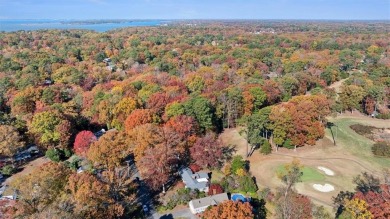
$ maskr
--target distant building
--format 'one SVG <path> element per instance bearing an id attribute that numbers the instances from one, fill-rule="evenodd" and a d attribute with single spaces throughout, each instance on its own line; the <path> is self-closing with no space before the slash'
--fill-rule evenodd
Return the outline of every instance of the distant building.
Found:
<path id="1" fill-rule="evenodd" d="M 110 58 L 106 58 L 102 61 L 105 63 L 107 63 L 111 62 L 111 59 Z"/>
<path id="2" fill-rule="evenodd" d="M 196 199 L 189 202 L 189 207 L 192 213 L 194 214 L 198 214 L 204 211 L 210 206 L 214 206 L 219 204 L 225 201 L 229 200 L 227 193 L 221 193 L 223 194 L 219 194 L 199 199 Z"/>
<path id="3" fill-rule="evenodd" d="M 277 78 L 278 76 L 279 75 L 275 72 L 271 72 L 268 74 L 266 74 L 266 78 L 268 79 Z"/>
<path id="4" fill-rule="evenodd" d="M 186 188 L 189 188 L 193 190 L 198 189 L 199 191 L 208 192 L 209 188 L 209 178 L 208 173 L 200 172 L 193 173 L 191 169 L 189 168 L 183 168 L 180 172 L 181 176 Z"/>

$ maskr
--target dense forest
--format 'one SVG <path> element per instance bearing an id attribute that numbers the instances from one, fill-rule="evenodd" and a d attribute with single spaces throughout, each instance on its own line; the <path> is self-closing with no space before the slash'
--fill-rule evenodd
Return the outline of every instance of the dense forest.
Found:
<path id="1" fill-rule="evenodd" d="M 128 218 L 136 213 L 135 194 L 136 186 L 125 178 L 124 161 L 132 154 L 141 175 L 151 189 L 158 192 L 175 179 L 175 174 L 181 166 L 196 165 L 205 168 L 221 168 L 230 158 L 229 153 L 217 137 L 225 129 L 239 126 L 246 127 L 246 135 L 252 151 L 259 148 L 266 154 L 281 147 L 292 149 L 306 145 L 312 145 L 323 136 L 327 124 L 326 116 L 357 110 L 364 114 L 382 119 L 390 118 L 389 100 L 390 94 L 390 37 L 388 23 L 272 22 L 194 21 L 189 23 L 176 22 L 169 26 L 127 28 L 101 33 L 83 30 L 49 30 L 0 33 L 0 140 L 0 155 L 11 159 L 29 145 L 36 145 L 54 162 L 46 164 L 32 176 L 27 176 L 14 183 L 20 195 L 13 208 L 6 208 L 9 215 L 25 218 L 74 218 Z M 74 172 L 83 163 L 89 163 L 91 171 L 80 174 Z M 329 86 L 343 80 L 339 93 Z M 42 191 L 38 196 L 33 191 L 38 182 Z M 104 128 L 107 132 L 101 137 L 93 134 Z M 80 159 L 68 161 L 74 153 Z"/>

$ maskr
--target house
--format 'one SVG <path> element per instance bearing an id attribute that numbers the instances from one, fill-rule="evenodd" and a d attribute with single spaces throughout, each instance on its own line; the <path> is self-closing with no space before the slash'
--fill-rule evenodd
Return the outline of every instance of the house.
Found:
<path id="1" fill-rule="evenodd" d="M 200 213 L 204 211 L 210 206 L 218 205 L 219 204 L 225 201 L 229 200 L 227 193 L 223 193 L 211 196 L 210 196 L 203 198 L 190 201 L 189 204 L 190 211 L 194 214 L 196 214 Z"/>
<path id="2" fill-rule="evenodd" d="M 182 168 L 184 169 L 180 170 L 180 174 L 185 185 L 185 188 L 189 188 L 193 190 L 198 189 L 199 191 L 208 192 L 209 186 L 209 178 L 208 173 L 200 172 L 193 173 L 191 169 L 189 168 Z"/>

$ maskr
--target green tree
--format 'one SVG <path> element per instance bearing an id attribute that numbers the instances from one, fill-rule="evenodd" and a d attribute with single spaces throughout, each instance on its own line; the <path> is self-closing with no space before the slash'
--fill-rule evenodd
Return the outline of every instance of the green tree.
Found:
<path id="1" fill-rule="evenodd" d="M 191 116 L 195 118 L 199 125 L 203 132 L 204 131 L 210 130 L 215 127 L 214 124 L 215 116 L 214 112 L 215 112 L 214 108 L 208 99 L 204 98 L 205 97 L 196 96 L 184 103 L 185 114 L 189 116 Z"/>
<path id="2" fill-rule="evenodd" d="M 259 87 L 254 87 L 249 89 L 250 94 L 254 97 L 253 106 L 254 104 L 254 111 L 257 111 L 261 109 L 261 108 L 264 104 L 267 98 L 267 96 L 265 92 Z"/>

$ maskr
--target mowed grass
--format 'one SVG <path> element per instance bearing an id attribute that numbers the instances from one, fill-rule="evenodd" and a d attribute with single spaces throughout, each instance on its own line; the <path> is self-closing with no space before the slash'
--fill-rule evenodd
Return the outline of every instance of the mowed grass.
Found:
<path id="1" fill-rule="evenodd" d="M 301 181 L 304 182 L 321 181 L 325 180 L 325 176 L 322 174 L 316 169 L 311 167 L 305 166 L 302 169 L 302 174 Z M 277 175 L 282 174 L 286 171 L 284 167 L 285 167 L 285 165 L 281 165 L 277 167 L 276 172 Z"/>
<path id="2" fill-rule="evenodd" d="M 339 119 L 337 118 L 333 118 L 329 120 L 337 126 L 332 128 L 333 134 L 336 140 L 336 147 L 343 147 L 344 150 L 348 151 L 354 155 L 370 162 L 378 164 L 383 167 L 390 167 L 390 159 L 377 157 L 372 154 L 371 148 L 375 142 L 365 137 L 358 134 L 350 128 L 351 125 L 359 123 L 365 125 L 364 123 L 357 122 L 350 118 L 343 118 Z M 326 130 L 326 135 L 332 140 L 332 133 L 328 127 Z"/>

